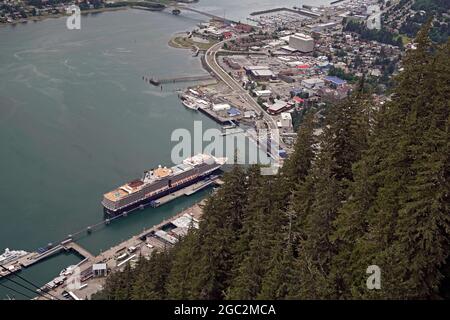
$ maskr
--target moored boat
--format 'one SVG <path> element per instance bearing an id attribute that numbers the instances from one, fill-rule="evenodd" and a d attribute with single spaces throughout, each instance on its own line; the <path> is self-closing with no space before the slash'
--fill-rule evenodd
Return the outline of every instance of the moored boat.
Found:
<path id="1" fill-rule="evenodd" d="M 160 166 L 149 171 L 145 171 L 141 179 L 134 180 L 123 185 L 114 190 L 104 194 L 102 202 L 106 218 L 115 216 L 133 211 L 137 209 L 152 205 L 155 200 L 202 180 L 210 176 L 219 170 L 226 162 L 228 158 L 219 158 L 205 154 L 199 154 L 184 160 L 179 164 L 169 168 Z"/>

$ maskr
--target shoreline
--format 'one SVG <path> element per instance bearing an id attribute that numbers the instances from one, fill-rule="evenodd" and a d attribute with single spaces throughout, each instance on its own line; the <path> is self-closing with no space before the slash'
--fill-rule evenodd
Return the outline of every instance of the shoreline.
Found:
<path id="1" fill-rule="evenodd" d="M 49 19 L 54 19 L 71 16 L 69 14 L 61 13 L 57 14 L 48 15 L 40 16 L 33 16 L 26 18 L 18 20 L 14 20 L 13 22 L 7 23 L 0 23 L 0 27 L 13 26 L 19 25 L 22 24 L 26 24 L 30 22 L 38 22 L 43 21 Z M 109 7 L 94 9 L 90 9 L 81 11 L 81 15 L 98 14 L 98 13 L 125 10 L 129 9 L 128 5 L 121 7 Z"/>
<path id="2" fill-rule="evenodd" d="M 135 259 L 141 258 L 145 258 L 151 255 L 153 251 L 158 251 L 165 250 L 173 245 L 160 238 L 153 236 L 154 232 L 161 230 L 165 226 L 182 217 L 187 214 L 191 216 L 196 223 L 200 223 L 203 213 L 203 207 L 205 199 L 201 200 L 156 224 L 152 226 L 144 228 L 144 230 L 112 246 L 108 249 L 88 259 L 84 259 L 76 265 L 82 270 L 80 274 L 89 274 L 94 264 L 103 263 L 107 265 L 109 272 L 115 272 L 119 271 L 124 267 L 121 267 L 122 263 L 117 258 L 118 254 L 123 254 L 127 249 L 132 247 L 136 248 Z M 106 279 L 105 277 L 95 277 L 91 276 L 81 280 L 83 284 L 87 284 L 86 288 L 81 287 L 71 290 L 82 299 L 91 298 L 92 295 L 98 292 L 100 288 L 104 283 Z M 68 282 L 49 291 L 51 294 L 62 297 L 63 291 L 69 291 Z M 34 300 L 43 300 L 38 295 Z M 132 253 L 130 253 L 130 259 L 133 258 Z"/>
<path id="3" fill-rule="evenodd" d="M 205 51 L 218 42 L 207 40 L 209 41 L 207 42 L 197 42 L 190 39 L 188 39 L 188 36 L 189 32 L 177 32 L 171 36 L 167 43 L 170 48 L 187 50 L 188 49 L 196 51 Z M 185 43 L 180 43 L 180 41 L 184 42 Z"/>

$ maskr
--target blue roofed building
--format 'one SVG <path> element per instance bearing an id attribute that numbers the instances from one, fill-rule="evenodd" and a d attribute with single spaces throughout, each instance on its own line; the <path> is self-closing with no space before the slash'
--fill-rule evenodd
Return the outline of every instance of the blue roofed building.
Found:
<path id="1" fill-rule="evenodd" d="M 337 86 L 335 87 L 340 87 L 346 84 L 347 82 L 347 81 L 335 76 L 328 76 L 324 79 L 327 84 Z"/>
<path id="2" fill-rule="evenodd" d="M 233 117 L 236 116 L 240 115 L 242 113 L 239 110 L 233 107 L 231 107 L 227 112 L 229 116 Z"/>

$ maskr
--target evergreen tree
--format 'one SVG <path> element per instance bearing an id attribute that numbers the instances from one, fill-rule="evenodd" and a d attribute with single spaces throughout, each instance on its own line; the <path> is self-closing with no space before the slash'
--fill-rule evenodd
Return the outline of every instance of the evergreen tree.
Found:
<path id="1" fill-rule="evenodd" d="M 341 251 L 341 262 L 348 258 L 348 273 L 346 279 L 351 295 L 355 297 L 410 298 L 431 298 L 437 293 L 442 274 L 437 271 L 444 263 L 448 257 L 449 225 L 448 207 L 445 206 L 448 189 L 445 170 L 448 159 L 448 89 L 443 89 L 441 80 L 448 81 L 448 56 L 443 48 L 437 56 L 428 36 L 429 24 L 423 28 L 416 39 L 417 49 L 410 51 L 404 61 L 405 70 L 399 77 L 393 100 L 387 106 L 374 133 L 369 150 L 355 168 L 356 179 L 352 196 L 343 210 L 343 219 L 339 223 L 337 238 L 347 243 L 346 250 Z M 381 266 L 383 290 L 370 292 L 365 288 L 366 267 L 373 264 Z M 354 240 L 354 246 L 349 245 Z"/>

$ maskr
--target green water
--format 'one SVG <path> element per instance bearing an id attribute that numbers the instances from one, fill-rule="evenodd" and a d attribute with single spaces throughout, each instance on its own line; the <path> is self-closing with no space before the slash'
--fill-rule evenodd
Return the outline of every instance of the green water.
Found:
<path id="1" fill-rule="evenodd" d="M 172 130 L 179 128 L 192 129 L 194 120 L 202 120 L 204 129 L 218 127 L 214 122 L 198 113 L 186 109 L 180 104 L 175 91 L 179 86 L 167 86 L 162 89 L 150 86 L 142 80 L 142 75 L 162 77 L 203 73 L 200 62 L 187 51 L 170 48 L 167 43 L 171 34 L 189 29 L 204 18 L 195 14 L 174 15 L 134 10 L 128 10 L 83 16 L 80 31 L 67 31 L 64 18 L 0 28 L 0 252 L 7 248 L 32 251 L 51 242 L 56 243 L 70 234 L 102 220 L 103 214 L 100 202 L 103 194 L 120 184 L 140 176 L 143 171 L 161 164 L 170 165 L 170 154 L 174 143 L 170 141 Z M 208 195 L 208 189 L 192 196 L 180 198 L 162 207 L 140 211 L 80 239 L 79 243 L 94 253 L 98 253 L 188 207 Z M 80 260 L 76 255 L 58 255 L 20 273 L 41 286 L 55 277 L 61 269 Z M 233 0 L 228 3 L 228 17 L 239 19 L 254 8 L 253 3 Z M 204 1 L 199 7 L 213 12 L 221 6 L 219 0 Z M 0 300 L 8 296 L 21 297 L 0 286 Z M 0 283 L 16 288 L 9 280 L 2 279 Z M 294 5 L 298 2 L 286 1 Z"/>
<path id="2" fill-rule="evenodd" d="M 193 120 L 203 120 L 203 128 L 216 127 L 215 123 L 199 114 L 186 109 L 180 104 L 174 87 L 157 88 L 150 86 L 141 79 L 143 75 L 163 76 L 197 74 L 203 72 L 198 59 L 192 57 L 189 51 L 178 50 L 167 47 L 167 41 L 172 33 L 190 28 L 196 21 L 190 18 L 179 18 L 171 15 L 130 10 L 83 17 L 81 31 L 66 30 L 64 19 L 51 19 L 36 23 L 0 28 L 0 144 L 1 148 L 0 167 L 0 251 L 5 248 L 33 250 L 50 242 L 57 242 L 69 234 L 102 220 L 103 214 L 100 202 L 103 194 L 122 183 L 141 176 L 142 172 L 160 164 L 169 165 L 171 148 L 175 145 L 170 141 L 171 132 L 177 128 L 193 128 Z M 199 200 L 205 193 L 178 200 L 161 208 L 142 211 L 80 240 L 81 244 L 94 253 L 111 246 L 143 229 L 157 223 Z M 49 282 L 64 266 L 74 263 L 75 256 L 59 256 L 25 271 L 28 276 L 42 283 Z M 0 287 L 0 299 L 6 295 Z"/>

